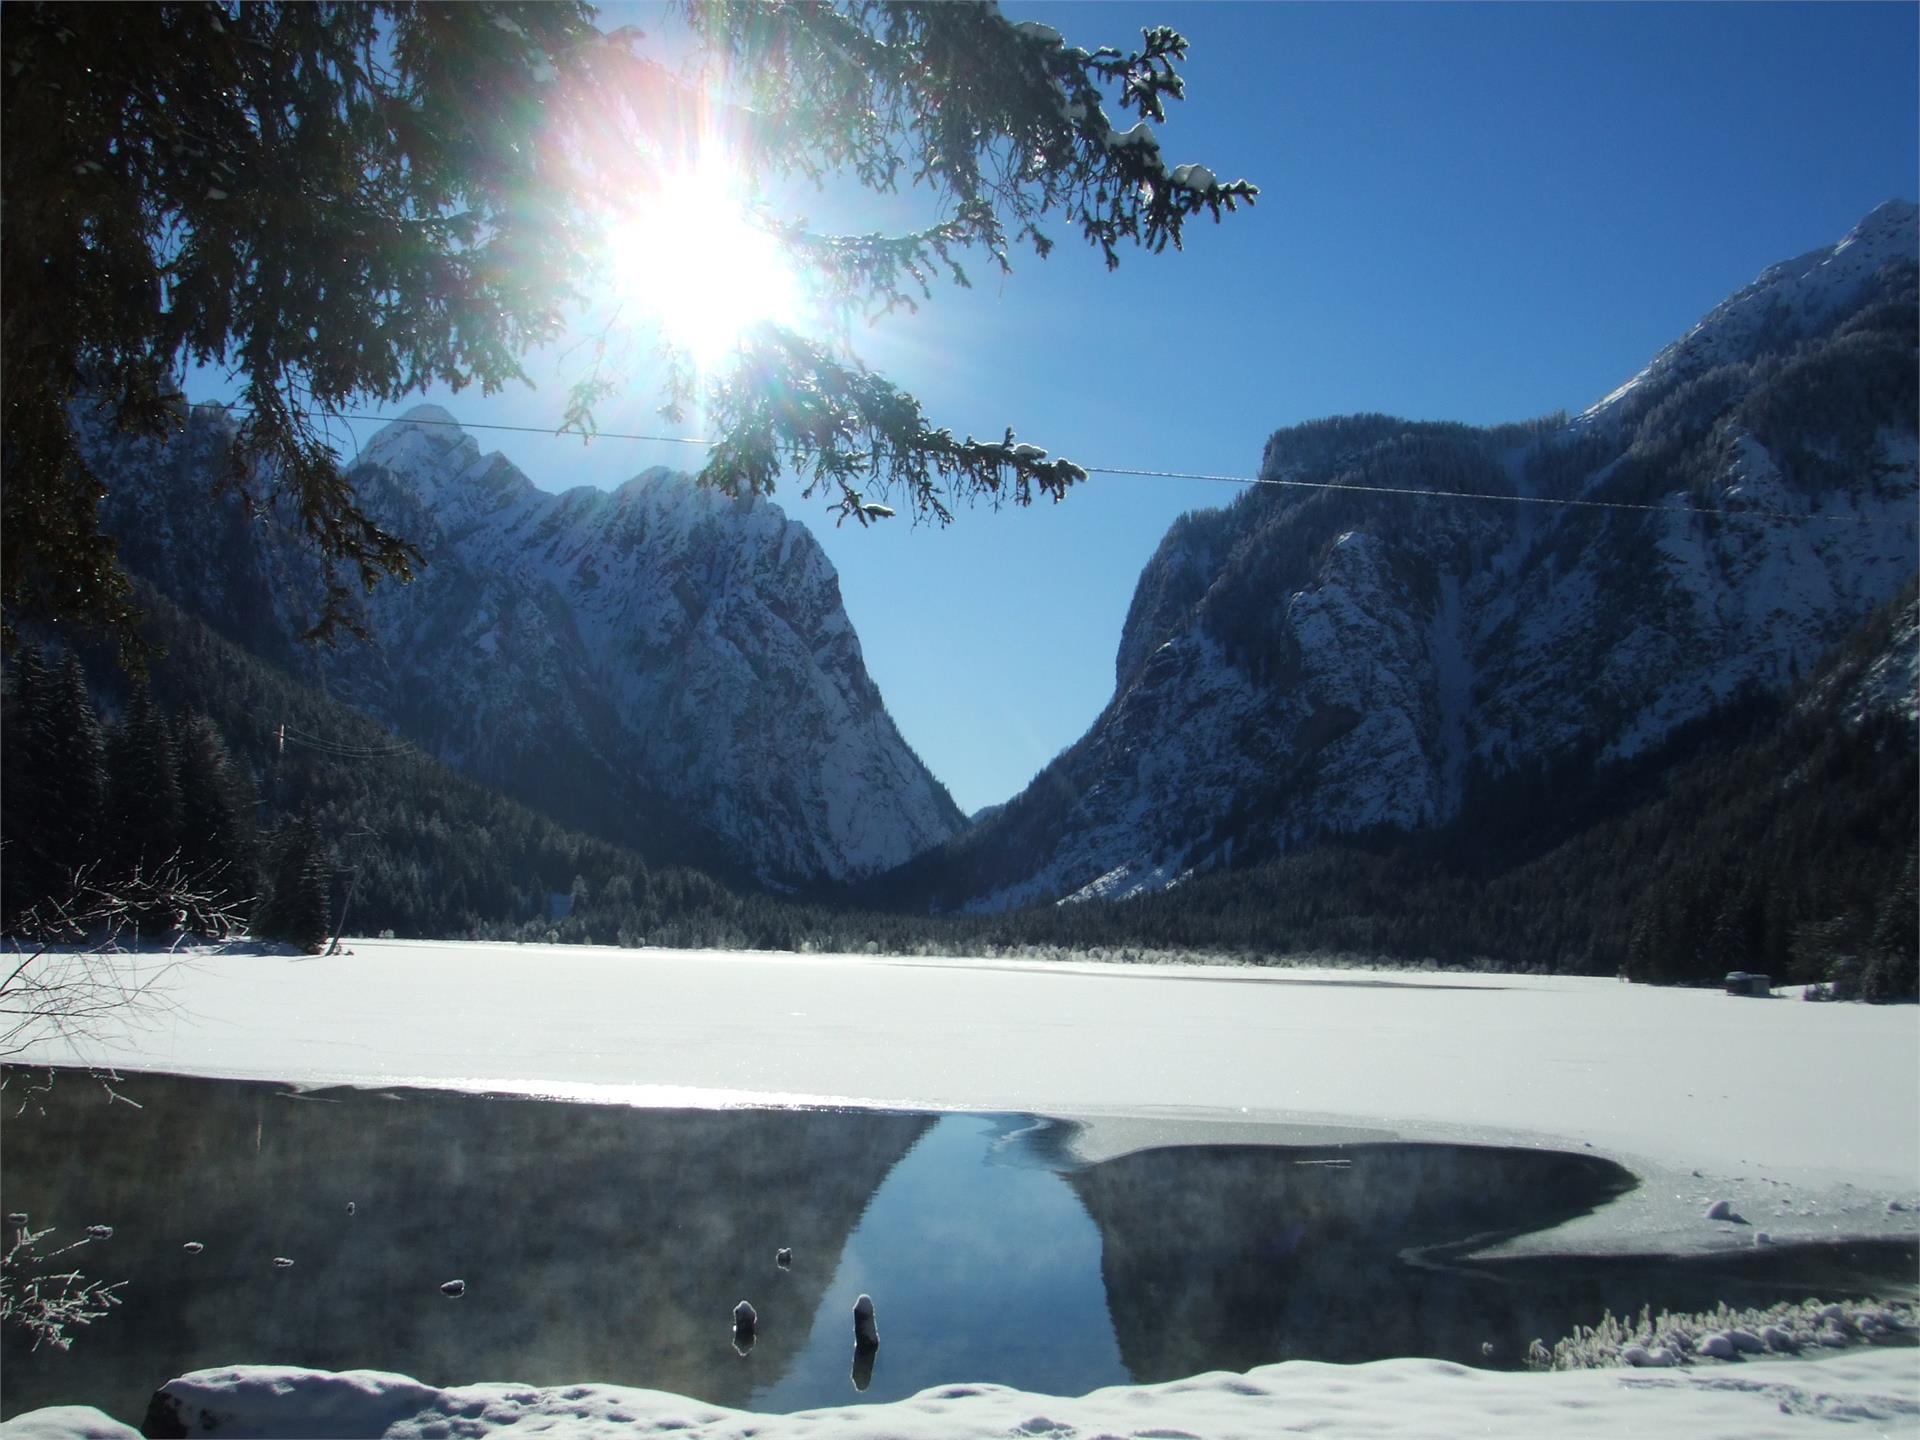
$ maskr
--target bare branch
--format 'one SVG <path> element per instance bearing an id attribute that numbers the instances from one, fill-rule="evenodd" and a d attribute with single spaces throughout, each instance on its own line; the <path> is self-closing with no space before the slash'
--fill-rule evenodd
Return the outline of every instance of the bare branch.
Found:
<path id="1" fill-rule="evenodd" d="M 31 1335 L 35 1351 L 43 1344 L 65 1351 L 72 1346 L 71 1328 L 85 1326 L 107 1315 L 123 1298 L 124 1280 L 110 1283 L 88 1280 L 76 1270 L 51 1271 L 44 1268 L 54 1259 L 85 1247 L 94 1238 L 91 1234 L 51 1252 L 40 1254 L 40 1244 L 55 1231 L 50 1227 L 36 1231 L 22 1224 L 0 1260 L 0 1326 L 19 1327 Z"/>
<path id="2" fill-rule="evenodd" d="M 178 948 L 191 935 L 226 941 L 243 932 L 238 903 L 221 898 L 220 866 L 189 876 L 175 860 L 117 882 L 101 881 L 97 864 L 76 871 L 68 895 L 27 912 L 15 923 L 16 941 L 23 950 L 0 983 L 0 1056 L 16 1055 L 38 1041 L 92 1042 L 103 1038 L 109 1016 L 119 1023 L 147 1023 L 170 1008 L 160 984 L 183 959 Z M 140 932 L 143 922 L 167 938 L 160 950 L 142 946 Z"/>

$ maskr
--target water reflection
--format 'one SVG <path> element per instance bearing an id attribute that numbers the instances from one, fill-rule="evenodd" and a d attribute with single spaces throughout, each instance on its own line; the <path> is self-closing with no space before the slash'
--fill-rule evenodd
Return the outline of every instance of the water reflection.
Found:
<path id="1" fill-rule="evenodd" d="M 846 1239 L 887 1172 L 933 1123 L 924 1115 L 782 1111 L 653 1111 L 428 1092 L 294 1094 L 275 1086 L 137 1075 L 119 1087 L 143 1108 L 114 1104 L 83 1076 L 63 1076 L 37 1112 L 6 1118 L 4 1204 L 73 1239 L 90 1222 L 112 1223 L 115 1235 L 79 1253 L 90 1274 L 129 1281 L 123 1305 L 62 1354 L 5 1341 L 5 1414 L 54 1403 L 90 1403 L 137 1422 L 157 1385 L 190 1369 L 247 1361 L 401 1370 L 434 1384 L 493 1379 L 551 1385 L 596 1380 L 668 1389 L 735 1406 L 792 1365 Z M 760 1342 L 744 1360 L 732 1352 L 731 1311 L 744 1298 L 759 1309 Z M 773 1259 L 783 1245 L 814 1261 L 782 1273 Z M 440 1291 L 454 1277 L 468 1282 L 457 1302 Z"/>
<path id="2" fill-rule="evenodd" d="M 1147 1151 L 1087 1167 L 1067 1177 L 1103 1234 L 1102 1273 L 1122 1357 L 1133 1380 L 1147 1383 L 1295 1358 L 1349 1363 L 1416 1354 L 1494 1368 L 1516 1368 L 1534 1337 L 1553 1340 L 1605 1313 L 1634 1314 L 1645 1304 L 1684 1312 L 1823 1296 L 1830 1299 L 1910 1289 L 1917 1255 L 1913 1242 L 1776 1248 L 1685 1259 L 1658 1256 L 1470 1262 L 1459 1257 L 1500 1237 L 1543 1229 L 1586 1213 L 1635 1184 L 1630 1171 L 1594 1155 L 1454 1145 L 1366 1144 L 1319 1149 L 1211 1146 Z"/>
<path id="3" fill-rule="evenodd" d="M 425 1092 L 293 1094 L 278 1086 L 136 1076 L 120 1087 L 145 1108 L 118 1105 L 82 1076 L 64 1076 L 37 1111 L 6 1118 L 4 1204 L 73 1239 L 94 1223 L 114 1230 L 76 1257 L 94 1278 L 128 1281 L 125 1304 L 60 1355 L 4 1338 L 0 1416 L 53 1403 L 87 1403 L 137 1422 L 154 1387 L 193 1368 L 247 1362 L 400 1370 L 429 1382 L 622 1383 L 771 1411 L 896 1398 L 942 1383 L 982 1381 L 1059 1394 L 1294 1358 L 1355 1361 L 1410 1354 L 1514 1366 L 1528 1342 L 1616 1312 L 1864 1294 L 1912 1284 L 1913 1243 L 1831 1249 L 1779 1247 L 1711 1259 L 1464 1261 L 1462 1254 L 1491 1237 L 1560 1223 L 1632 1186 L 1629 1173 L 1592 1155 L 1433 1145 L 1161 1148 L 1078 1168 L 1067 1159 L 1066 1127 L 1025 1117 L 749 1110 L 665 1111 Z M 876 1304 L 881 1348 L 856 1350 L 852 1304 L 864 1291 Z"/>
<path id="4" fill-rule="evenodd" d="M 1631 1173 L 1601 1158 L 1552 1152 L 1453 1146 L 1393 1144 L 1286 1150 L 1217 1146 L 1148 1151 L 1088 1167 L 1069 1178 L 1106 1238 L 1102 1268 L 1123 1356 L 1132 1375 L 1149 1381 L 1288 1358 L 1353 1361 L 1413 1353 L 1480 1361 L 1484 1342 L 1508 1339 L 1514 1299 L 1498 1281 L 1439 1265 L 1429 1248 L 1457 1246 L 1470 1238 L 1545 1228 L 1579 1215 L 1634 1184 Z"/>
<path id="5" fill-rule="evenodd" d="M 1073 1395 L 1128 1379 L 1109 1317 L 1101 1270 L 1101 1235 L 1071 1188 L 1055 1173 L 1027 1162 L 1032 1122 L 1022 1117 L 945 1116 L 887 1176 L 846 1245 L 797 1363 L 775 1383 L 753 1395 L 753 1409 L 784 1411 L 849 1402 L 849 1371 L 854 1391 L 876 1401 L 900 1398 L 941 1383 L 978 1380 Z M 873 1296 L 881 1344 L 877 1352 L 856 1353 L 852 1306 L 863 1292 Z"/>

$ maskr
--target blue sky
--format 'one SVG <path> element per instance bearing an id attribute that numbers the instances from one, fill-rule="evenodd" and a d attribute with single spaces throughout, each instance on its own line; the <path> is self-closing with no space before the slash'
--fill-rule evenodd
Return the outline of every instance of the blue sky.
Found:
<path id="1" fill-rule="evenodd" d="M 1051 23 L 1072 43 L 1128 45 L 1144 24 L 1172 23 L 1192 41 L 1187 97 L 1163 131 L 1164 155 L 1262 185 L 1257 209 L 1191 230 L 1186 254 L 1129 255 L 1115 274 L 1066 236 L 1050 261 L 1022 260 L 1012 278 L 954 292 L 855 341 L 864 358 L 918 394 L 940 424 L 996 436 L 1004 428 L 1085 464 L 1251 475 L 1274 428 L 1328 414 L 1371 411 L 1489 423 L 1584 407 L 1619 384 L 1726 295 L 1774 262 L 1835 241 L 1878 202 L 1916 196 L 1920 8 L 1910 4 L 1009 4 L 1009 16 Z M 963 509 L 951 528 L 836 529 L 818 507 L 782 500 L 827 546 L 870 669 L 903 733 L 966 810 L 1007 798 L 1089 725 L 1112 694 L 1112 660 L 1137 575 L 1175 516 L 1233 498 L 1223 483 L 1096 477 L 1062 505 L 999 513 Z M 480 432 L 545 488 L 613 484 L 657 462 L 697 469 L 698 450 Z M 540 370 L 541 389 L 494 398 L 433 396 L 465 421 L 555 424 L 564 383 Z M 602 412 L 602 428 L 658 431 L 650 392 Z"/>

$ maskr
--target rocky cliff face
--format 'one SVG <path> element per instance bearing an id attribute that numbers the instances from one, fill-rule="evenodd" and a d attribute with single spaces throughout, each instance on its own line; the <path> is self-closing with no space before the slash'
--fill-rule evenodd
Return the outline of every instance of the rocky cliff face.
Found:
<path id="1" fill-rule="evenodd" d="M 1116 694 L 1093 728 L 1004 810 L 917 870 L 939 905 L 991 909 L 1046 899 L 1125 896 L 1260 853 L 1382 827 L 1413 830 L 1453 819 L 1476 782 L 1585 753 L 1600 763 L 1635 756 L 1749 689 L 1783 690 L 1907 584 L 1916 571 L 1915 207 L 1890 203 L 1834 247 L 1773 268 L 1719 307 L 1632 381 L 1571 423 L 1479 429 L 1354 416 L 1278 432 L 1266 448 L 1262 485 L 1229 507 L 1179 521 L 1142 575 L 1116 658 Z"/>
<path id="2" fill-rule="evenodd" d="M 258 650 L 308 675 L 467 773 L 573 823 L 634 843 L 650 854 L 711 864 L 779 885 L 858 876 L 898 863 L 964 827 L 956 806 L 899 735 L 866 671 L 831 565 L 808 533 L 766 501 L 733 501 L 658 469 L 611 491 L 543 492 L 499 454 L 486 455 L 442 410 L 422 406 L 372 437 L 350 472 L 372 514 L 420 548 L 428 563 L 412 586 L 383 585 L 363 606 L 368 642 L 315 651 L 294 641 L 316 610 L 313 568 L 268 526 L 246 526 L 234 502 L 204 502 L 204 462 L 221 444 L 222 419 L 205 412 L 169 447 L 102 441 L 115 474 L 113 522 L 132 568 Z M 203 542 L 218 539 L 213 564 Z"/>

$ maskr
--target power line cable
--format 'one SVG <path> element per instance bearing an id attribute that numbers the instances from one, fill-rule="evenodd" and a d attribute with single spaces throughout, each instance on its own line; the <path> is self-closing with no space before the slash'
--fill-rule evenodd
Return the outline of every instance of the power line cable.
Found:
<path id="1" fill-rule="evenodd" d="M 1332 481 L 1310 481 L 1277 477 L 1251 477 L 1144 469 L 1083 466 L 1090 473 L 1213 481 L 1250 485 L 1384 494 L 1389 495 L 1674 514 L 1700 515 L 1731 519 L 1761 519 L 1799 523 L 1823 521 L 1909 527 L 1913 522 L 1866 515 L 1814 513 L 1601 500 L 1582 498 L 1427 489 Z"/>
<path id="2" fill-rule="evenodd" d="M 401 751 L 377 752 L 364 752 L 342 751 L 320 746 L 289 736 L 286 743 L 327 759 L 351 763 L 357 763 L 392 757 L 405 753 Z"/>
<path id="3" fill-rule="evenodd" d="M 447 428 L 531 434 L 559 438 L 572 434 L 582 434 L 583 439 L 610 439 L 693 445 L 710 448 L 716 441 L 697 437 L 669 436 L 597 430 L 588 435 L 555 427 L 456 420 L 421 419 L 354 412 L 324 410 L 312 412 L 324 418 L 389 424 L 402 422 Z M 251 407 L 230 402 L 196 402 L 235 413 L 253 413 Z"/>
<path id="4" fill-rule="evenodd" d="M 1090 475 L 1214 482 L 1253 487 L 1262 486 L 1327 491 L 1347 491 L 1416 498 L 1458 500 L 1642 513 L 1693 515 L 1787 523 L 1838 523 L 1910 528 L 1914 522 L 1880 516 L 1818 512 L 1804 513 L 1754 508 L 1747 509 L 1518 494 L 1504 494 L 1241 475 L 1085 464 L 1077 467 Z M 388 424 L 402 422 L 466 430 L 535 434 L 559 438 L 571 432 L 538 426 L 403 417 L 340 411 L 320 411 L 326 418 Z M 700 438 L 597 430 L 586 438 L 694 445 L 711 448 L 717 442 Z M 249 407 L 220 402 L 204 402 L 229 411 L 247 411 Z"/>
<path id="5" fill-rule="evenodd" d="M 308 749 L 342 759 L 364 759 L 385 758 L 409 752 L 416 748 L 411 742 L 400 741 L 393 745 L 380 747 L 347 745 L 309 734 L 290 724 L 283 724 L 280 728 L 281 739 Z"/>
<path id="6" fill-rule="evenodd" d="M 346 761 L 360 761 L 394 757 L 406 753 L 402 748 L 388 751 L 348 751 L 319 746 L 290 736 L 288 742 L 328 758 Z"/>

